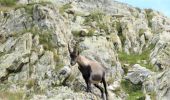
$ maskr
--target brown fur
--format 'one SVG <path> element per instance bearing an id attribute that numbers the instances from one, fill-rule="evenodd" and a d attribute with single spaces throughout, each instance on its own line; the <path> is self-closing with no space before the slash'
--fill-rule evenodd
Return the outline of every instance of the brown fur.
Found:
<path id="1" fill-rule="evenodd" d="M 76 48 L 75 47 L 72 53 L 69 47 L 68 49 L 69 49 L 70 57 L 71 57 L 71 61 L 70 64 L 72 65 L 76 65 L 74 64 L 78 63 L 79 67 L 78 67 L 80 71 L 81 72 L 84 79 L 87 85 L 87 90 L 86 90 L 87 92 L 91 91 L 91 83 L 92 83 L 99 89 L 100 89 L 102 95 L 101 95 L 103 98 L 103 92 L 104 92 L 102 87 L 97 84 L 101 82 L 102 82 L 104 86 L 105 90 L 106 98 L 108 100 L 108 95 L 106 83 L 105 78 L 105 68 L 98 62 L 90 60 L 83 56 L 79 55 L 79 54 Z"/>

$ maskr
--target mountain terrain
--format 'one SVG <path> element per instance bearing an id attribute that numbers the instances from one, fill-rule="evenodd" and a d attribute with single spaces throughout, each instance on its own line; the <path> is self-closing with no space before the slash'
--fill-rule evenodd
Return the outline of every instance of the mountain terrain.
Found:
<path id="1" fill-rule="evenodd" d="M 169 100 L 170 96 L 170 19 L 160 12 L 149 9 L 141 9 L 127 4 L 112 0 L 0 0 L 0 80 L 0 100 L 102 100 L 100 96 L 100 91 L 92 85 L 92 93 L 85 92 L 86 88 L 85 82 L 78 68 L 78 65 L 72 66 L 70 64 L 70 55 L 68 49 L 68 43 L 73 48 L 75 43 L 79 42 L 78 47 L 80 54 L 94 61 L 100 62 L 106 69 L 106 75 L 107 87 L 109 94 L 109 100 Z"/>

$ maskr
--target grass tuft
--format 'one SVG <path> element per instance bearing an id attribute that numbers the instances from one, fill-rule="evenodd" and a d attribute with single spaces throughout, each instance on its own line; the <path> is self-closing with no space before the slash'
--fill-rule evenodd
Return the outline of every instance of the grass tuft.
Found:
<path id="1" fill-rule="evenodd" d="M 146 15 L 148 22 L 148 26 L 151 27 L 152 27 L 152 22 L 151 22 L 154 16 L 153 11 L 152 9 L 145 9 L 146 13 Z"/>
<path id="2" fill-rule="evenodd" d="M 145 96 L 142 91 L 142 84 L 138 84 L 136 85 L 127 80 L 122 80 L 121 82 L 121 86 L 124 91 L 128 94 L 130 95 L 128 97 L 127 100 L 145 100 Z"/>
<path id="3" fill-rule="evenodd" d="M 22 92 L 6 92 L 8 91 L 2 92 L 1 90 L 0 95 L 0 99 L 7 100 L 22 100 L 24 95 L 24 93 Z"/>
<path id="4" fill-rule="evenodd" d="M 62 14 L 68 9 L 72 8 L 70 3 L 66 3 L 68 4 L 65 4 L 61 7 L 59 8 L 59 12 Z"/>

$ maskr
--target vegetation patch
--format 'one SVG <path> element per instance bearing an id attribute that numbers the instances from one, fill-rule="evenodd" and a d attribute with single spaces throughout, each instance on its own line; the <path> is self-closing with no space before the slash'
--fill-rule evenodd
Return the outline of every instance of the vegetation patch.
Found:
<path id="1" fill-rule="evenodd" d="M 122 43 L 124 43 L 126 39 L 124 35 L 123 37 L 122 30 L 123 32 L 120 21 L 118 21 L 120 20 L 116 21 L 111 25 L 114 27 L 115 27 L 118 33 L 118 35 Z"/>
<path id="2" fill-rule="evenodd" d="M 138 31 L 139 35 L 139 37 L 143 35 L 145 31 L 144 29 L 139 29 L 139 33 Z"/>
<path id="3" fill-rule="evenodd" d="M 27 14 L 32 15 L 33 15 L 33 7 L 35 3 L 34 4 L 32 3 L 28 5 L 17 5 L 15 8 L 15 10 L 22 8 L 24 8 Z"/>
<path id="4" fill-rule="evenodd" d="M 29 89 L 30 89 L 35 86 L 36 80 L 34 79 L 29 79 L 27 82 L 26 88 L 27 87 Z"/>
<path id="5" fill-rule="evenodd" d="M 98 23 L 97 27 L 98 26 L 101 30 L 102 29 L 107 33 L 105 34 L 109 34 L 109 29 L 107 25 L 108 24 L 102 23 Z"/>
<path id="6" fill-rule="evenodd" d="M 51 42 L 52 38 L 52 34 L 50 32 L 46 32 L 48 33 L 39 34 L 40 38 L 39 37 L 40 44 L 43 44 L 45 50 L 49 50 L 52 51 L 53 50 L 53 46 Z"/>
<path id="7" fill-rule="evenodd" d="M 63 6 L 59 8 L 59 12 L 62 14 L 67 10 L 73 7 L 71 5 L 70 3 L 66 3 L 68 4 L 64 4 Z"/>
<path id="8" fill-rule="evenodd" d="M 24 95 L 24 93 L 22 92 L 6 92 L 8 91 L 2 92 L 1 90 L 0 95 L 0 99 L 7 100 L 22 100 Z"/>
<path id="9" fill-rule="evenodd" d="M 122 80 L 121 82 L 121 86 L 124 91 L 128 94 L 130 95 L 128 97 L 127 100 L 145 100 L 145 96 L 142 91 L 142 84 L 138 84 L 136 85 L 127 80 Z"/>
<path id="10" fill-rule="evenodd" d="M 100 21 L 102 21 L 104 14 L 101 12 L 97 10 L 92 12 L 91 11 L 90 15 L 85 18 L 84 24 L 86 25 L 90 25 L 92 23 L 90 22 L 96 21 L 94 22 L 100 23 Z"/>
<path id="11" fill-rule="evenodd" d="M 152 27 L 152 22 L 151 22 L 154 16 L 153 11 L 152 9 L 145 9 L 146 15 L 148 22 L 148 26 L 151 27 Z"/>
<path id="12" fill-rule="evenodd" d="M 146 49 L 140 54 L 136 54 L 134 53 L 128 54 L 124 52 L 119 52 L 118 57 L 119 55 L 119 60 L 124 64 L 131 64 L 129 65 L 137 64 L 137 63 L 144 67 L 145 67 L 153 71 L 155 70 L 152 64 L 150 64 L 150 56 L 149 58 L 150 53 L 153 48 L 153 46 L 151 46 Z"/>
<path id="13" fill-rule="evenodd" d="M 17 0 L 0 0 L 0 4 L 6 6 L 11 6 L 16 5 Z"/>
<path id="14" fill-rule="evenodd" d="M 137 7 L 136 6 L 136 10 L 140 11 L 138 12 L 141 13 L 141 9 Z"/>
<path id="15" fill-rule="evenodd" d="M 120 34 L 121 36 L 122 32 L 122 29 L 120 21 L 116 21 L 115 24 L 116 29 L 119 35 Z"/>
<path id="16" fill-rule="evenodd" d="M 105 24 L 103 19 L 105 15 L 103 12 L 96 10 L 92 12 L 91 11 L 90 15 L 85 18 L 84 24 L 87 25 L 91 25 L 91 22 L 96 22 L 97 24 L 96 25 L 100 30 L 102 29 L 107 33 L 105 34 L 109 34 L 109 29 L 106 22 Z M 87 35 L 92 36 L 90 34 Z M 92 30 L 94 30 L 93 28 Z"/>
<path id="17" fill-rule="evenodd" d="M 72 31 L 72 34 L 76 37 L 86 37 L 84 36 L 89 37 L 90 37 L 94 35 L 95 33 L 95 29 L 91 28 L 90 28 L 87 33 L 83 31 Z"/>

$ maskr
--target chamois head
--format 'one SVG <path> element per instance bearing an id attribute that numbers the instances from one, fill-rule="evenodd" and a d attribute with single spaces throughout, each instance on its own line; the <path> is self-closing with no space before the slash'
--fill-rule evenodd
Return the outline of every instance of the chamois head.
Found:
<path id="1" fill-rule="evenodd" d="M 73 50 L 70 49 L 70 46 L 68 42 L 68 48 L 70 55 L 71 60 L 70 63 L 72 66 L 76 64 L 77 60 L 78 55 L 79 57 L 79 52 L 77 48 L 78 44 L 78 42 L 76 42 L 76 43 Z"/>

